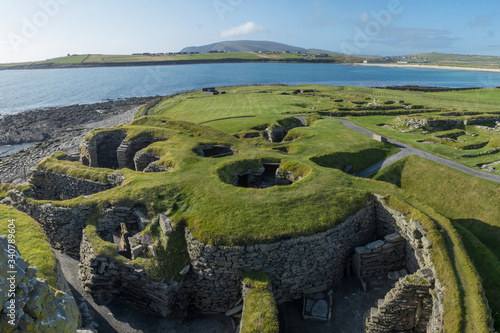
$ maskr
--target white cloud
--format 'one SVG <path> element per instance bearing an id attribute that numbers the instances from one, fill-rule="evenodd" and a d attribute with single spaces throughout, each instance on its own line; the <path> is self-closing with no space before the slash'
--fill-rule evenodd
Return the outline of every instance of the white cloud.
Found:
<path id="1" fill-rule="evenodd" d="M 260 26 L 253 22 L 248 22 L 236 27 L 235 27 L 222 31 L 221 36 L 221 37 L 226 38 L 240 36 L 240 35 L 255 34 L 264 32 L 266 30 L 261 26 Z"/>

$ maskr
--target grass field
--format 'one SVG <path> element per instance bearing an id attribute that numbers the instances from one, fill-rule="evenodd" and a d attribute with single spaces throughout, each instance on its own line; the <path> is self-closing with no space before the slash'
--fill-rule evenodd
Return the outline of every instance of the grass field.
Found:
<path id="1" fill-rule="evenodd" d="M 462 67 L 491 68 L 500 68 L 500 57 L 496 56 L 488 56 L 466 55 L 454 54 L 432 53 L 418 53 L 420 54 L 415 54 L 416 56 L 428 58 L 433 65 L 453 66 Z"/>
<path id="2" fill-rule="evenodd" d="M 361 58 L 344 55 L 332 55 L 326 58 L 316 58 L 312 55 L 304 56 L 296 54 L 276 53 L 239 52 L 233 52 L 229 53 L 212 53 L 190 54 L 161 54 L 147 55 L 143 54 L 137 55 L 108 55 L 102 54 L 74 55 L 63 57 L 53 58 L 41 61 L 5 64 L 0 64 L 0 67 L 23 66 L 46 64 L 70 64 L 74 65 L 111 64 L 127 63 L 128 64 L 150 62 L 186 62 L 193 61 L 220 62 L 226 61 L 230 62 L 239 61 L 278 61 L 291 62 L 295 61 L 300 62 L 319 62 L 342 63 L 348 62 L 353 63 L 361 62 Z"/>

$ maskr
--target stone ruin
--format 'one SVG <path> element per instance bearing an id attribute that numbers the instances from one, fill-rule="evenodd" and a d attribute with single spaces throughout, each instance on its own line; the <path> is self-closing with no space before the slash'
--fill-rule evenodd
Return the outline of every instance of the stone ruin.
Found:
<path id="1" fill-rule="evenodd" d="M 142 269 L 93 255 L 93 245 L 83 234 L 86 218 L 92 211 L 91 207 L 65 208 L 46 204 L 38 206 L 25 198 L 23 194 L 12 190 L 6 202 L 31 215 L 41 225 L 53 247 L 80 258 L 81 264 L 80 277 L 87 291 L 104 301 L 119 298 L 146 312 L 170 316 L 174 314 L 186 314 L 188 310 L 224 312 L 231 311 L 235 304 L 241 304 L 241 277 L 244 271 L 261 270 L 269 275 L 273 288 L 273 294 L 278 304 L 299 299 L 304 299 L 304 317 L 319 320 L 330 320 L 331 290 L 352 270 L 366 289 L 364 279 L 371 276 L 391 274 L 398 282 L 385 298 L 365 316 L 367 332 L 389 332 L 403 329 L 418 332 L 436 332 L 440 330 L 443 311 L 442 287 L 436 277 L 429 250 L 432 246 L 425 236 L 425 232 L 416 221 L 407 220 L 405 216 L 385 205 L 382 198 L 376 197 L 362 209 L 334 228 L 324 232 L 269 244 L 256 244 L 249 246 L 218 246 L 203 244 L 196 240 L 186 227 L 185 236 L 190 264 L 178 273 L 185 278 L 180 282 L 153 282 Z M 155 257 L 156 251 L 151 236 L 140 233 L 151 220 L 135 207 L 111 207 L 104 208 L 102 217 L 98 218 L 96 232 L 103 241 L 115 244 L 118 253 L 130 260 L 140 256 Z M 242 166 L 230 182 L 235 186 L 261 188 L 292 184 L 293 176 L 279 170 L 280 160 L 263 159 L 251 168 Z M 97 148 L 99 140 L 89 142 L 82 156 L 89 156 L 88 163 L 99 165 L 101 151 L 89 149 L 93 142 Z M 125 162 L 118 162 L 118 148 L 125 146 L 123 136 L 114 130 L 116 137 L 105 145 L 116 150 L 117 166 Z M 150 141 L 144 140 L 136 145 L 130 145 L 120 153 L 130 163 L 132 154 L 124 152 L 139 149 Z M 163 215 L 159 217 L 162 232 L 168 236 L 172 230 L 168 217 Z M 58 197 L 49 191 L 50 183 L 42 192 L 34 183 L 35 193 L 49 193 L 51 197 Z M 218 155 L 224 148 L 209 146 L 206 152 Z M 104 133 L 102 138 L 108 138 L 109 133 Z M 109 167 L 109 160 L 104 160 Z"/>
<path id="2" fill-rule="evenodd" d="M 101 168 L 117 169 L 128 168 L 132 170 L 146 172 L 157 172 L 168 171 L 168 169 L 158 166 L 157 163 L 160 158 L 154 154 L 146 152 L 145 149 L 153 143 L 166 140 L 149 137 L 140 137 L 133 140 L 126 140 L 127 134 L 118 130 L 104 131 L 97 134 L 88 141 L 84 140 L 81 145 L 81 149 L 80 160 L 83 165 L 92 167 Z"/>
<path id="3" fill-rule="evenodd" d="M 242 171 L 237 174 L 233 179 L 231 183 L 234 186 L 239 187 L 263 189 L 275 186 L 285 186 L 294 183 L 282 175 L 279 171 L 280 162 L 275 163 L 269 162 L 263 162 L 259 168 L 250 168 Z"/>
<path id="4" fill-rule="evenodd" d="M 352 270 L 362 285 L 365 278 L 376 274 L 386 275 L 391 273 L 398 281 L 392 291 L 365 316 L 367 332 L 389 332 L 403 328 L 419 332 L 439 332 L 443 310 L 443 288 L 437 279 L 429 250 L 432 246 L 420 224 L 385 205 L 382 198 L 376 197 L 362 209 L 334 228 L 311 236 L 305 236 L 269 244 L 256 244 L 249 246 L 218 246 L 203 244 L 196 240 L 186 227 L 185 234 L 190 264 L 178 273 L 185 278 L 180 282 L 170 281 L 161 283 L 150 280 L 144 270 L 135 268 L 130 265 L 95 256 L 91 242 L 82 233 L 86 218 L 92 211 L 87 207 L 72 208 L 54 207 L 48 204 L 37 207 L 21 195 L 11 190 L 10 203 L 18 209 L 30 213 L 40 224 L 49 237 L 52 246 L 73 254 L 78 251 L 81 263 L 80 277 L 87 291 L 101 299 L 119 298 L 146 312 L 169 316 L 173 314 L 185 314 L 191 310 L 224 312 L 231 310 L 241 297 L 241 277 L 244 271 L 261 270 L 269 275 L 273 288 L 273 294 L 278 304 L 304 298 L 304 307 L 314 319 L 329 320 L 331 290 Z M 103 240 L 116 244 L 117 251 L 121 250 L 126 257 L 153 256 L 155 251 L 147 236 L 139 233 L 150 220 L 136 209 L 128 207 L 107 207 L 102 218 L 98 219 L 97 233 Z M 168 236 L 172 229 L 167 215 L 159 218 L 162 231 Z M 314 298 L 319 294 L 324 294 L 323 300 Z M 313 296 L 314 303 L 307 301 Z M 66 221 L 64 225 L 55 220 Z"/>
<path id="5" fill-rule="evenodd" d="M 202 157 L 209 158 L 217 158 L 229 156 L 234 155 L 237 151 L 225 145 L 211 144 L 203 144 L 194 149 L 195 153 Z"/>

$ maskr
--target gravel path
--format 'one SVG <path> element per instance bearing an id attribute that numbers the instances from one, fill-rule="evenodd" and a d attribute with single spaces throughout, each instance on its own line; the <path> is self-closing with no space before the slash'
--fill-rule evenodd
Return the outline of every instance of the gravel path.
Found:
<path id="1" fill-rule="evenodd" d="M 403 158 L 408 155 L 416 155 L 441 164 L 466 173 L 473 176 L 492 181 L 500 183 L 500 176 L 484 172 L 465 166 L 461 164 L 435 155 L 410 146 L 395 140 L 389 139 L 387 141 L 400 149 L 400 152 L 356 174 L 357 176 L 366 178 L 374 174 L 378 171 Z M 375 134 L 375 133 L 368 130 L 347 120 L 339 119 L 335 119 L 348 128 L 371 137 Z"/>

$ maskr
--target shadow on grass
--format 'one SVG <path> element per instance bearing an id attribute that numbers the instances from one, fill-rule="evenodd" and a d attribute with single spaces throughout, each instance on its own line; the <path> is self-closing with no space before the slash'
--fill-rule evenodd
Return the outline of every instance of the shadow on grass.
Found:
<path id="1" fill-rule="evenodd" d="M 496 257 L 500 261 L 500 227 L 493 226 L 480 220 L 474 219 L 458 219 L 452 221 L 458 224 L 465 228 L 481 241 Z"/>
<path id="2" fill-rule="evenodd" d="M 500 262 L 488 246 L 481 242 L 465 225 L 472 223 L 476 223 L 476 225 L 472 224 L 473 227 L 482 227 L 484 232 L 491 230 L 498 234 L 500 228 L 490 226 L 480 221 L 472 220 L 455 220 L 454 225 L 461 236 L 463 243 L 477 270 L 482 280 L 482 284 L 485 291 L 485 295 L 488 301 L 489 305 L 495 325 L 495 330 L 500 332 L 500 281 L 498 277 L 500 276 Z"/>

